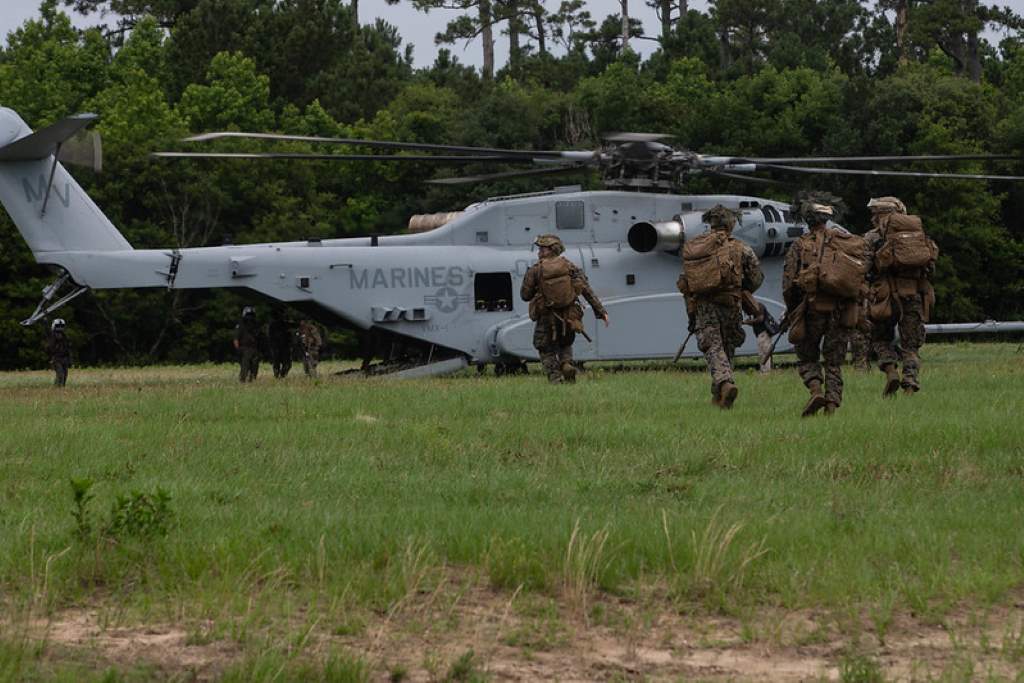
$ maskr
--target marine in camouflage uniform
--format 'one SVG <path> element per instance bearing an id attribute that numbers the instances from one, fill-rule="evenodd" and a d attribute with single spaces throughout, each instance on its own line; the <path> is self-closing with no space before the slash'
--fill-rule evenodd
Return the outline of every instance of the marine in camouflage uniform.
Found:
<path id="1" fill-rule="evenodd" d="M 255 310 L 252 306 L 245 306 L 243 310 L 242 318 L 236 326 L 234 342 L 234 347 L 239 353 L 240 370 L 239 375 L 239 381 L 243 383 L 254 381 L 257 377 L 260 360 L 260 349 L 262 338 L 260 327 L 256 317 Z"/>
<path id="2" fill-rule="evenodd" d="M 530 316 L 535 322 L 533 345 L 538 350 L 541 363 L 551 383 L 574 382 L 576 375 L 572 348 L 577 331 L 582 331 L 583 310 L 577 300 L 567 307 L 556 310 L 549 306 L 542 292 L 540 261 L 560 258 L 565 249 L 560 239 L 554 235 L 541 235 L 534 242 L 538 248 L 539 261 L 527 270 L 521 286 L 521 298 L 530 304 Z M 577 296 L 581 295 L 593 309 L 596 317 L 608 325 L 609 321 L 607 311 L 591 288 L 585 274 L 574 264 L 567 261 L 573 289 Z"/>
<path id="3" fill-rule="evenodd" d="M 741 264 L 742 280 L 740 289 L 714 292 L 698 295 L 688 295 L 684 293 L 688 317 L 688 329 L 696 335 L 699 348 L 704 355 L 711 378 L 711 399 L 713 404 L 724 409 L 731 408 L 738 395 L 731 362 L 736 349 L 745 341 L 741 303 L 742 291 L 752 293 L 760 287 L 764 277 L 757 258 L 750 246 L 730 236 L 738 218 L 735 212 L 721 205 L 717 205 L 703 214 L 702 220 L 709 224 L 710 230 L 726 231 L 729 241 L 740 244 L 742 253 Z"/>
<path id="4" fill-rule="evenodd" d="M 889 318 L 873 319 L 871 339 L 872 350 L 877 357 L 880 370 L 886 374 L 886 383 L 883 393 L 884 397 L 894 396 L 901 386 L 909 396 L 920 390 L 919 376 L 920 368 L 919 352 L 925 341 L 926 332 L 925 327 L 930 307 L 915 278 L 892 277 L 893 286 L 891 292 L 892 314 Z M 875 283 L 887 278 L 888 274 L 881 272 L 874 257 L 885 242 L 887 217 L 893 213 L 906 214 L 906 206 L 896 197 L 872 198 L 867 205 L 872 213 L 872 229 L 864 235 L 869 247 L 869 280 Z M 931 276 L 931 268 L 923 275 L 926 280 Z M 897 325 L 899 330 L 899 345 L 895 339 Z M 902 360 L 902 379 L 899 372 L 899 365 Z"/>
<path id="5" fill-rule="evenodd" d="M 63 319 L 59 318 L 53 321 L 46 340 L 46 349 L 55 373 L 54 386 L 65 387 L 69 369 L 72 363 L 70 343 L 65 332 L 66 324 Z"/>
<path id="6" fill-rule="evenodd" d="M 322 336 L 318 327 L 315 323 L 309 320 L 304 320 L 299 324 L 298 336 L 303 352 L 303 365 L 305 374 L 312 379 L 318 377 L 318 366 L 320 358 L 320 353 L 323 343 Z"/>
<path id="7" fill-rule="evenodd" d="M 279 308 L 275 308 L 272 313 L 272 318 L 267 331 L 273 373 L 275 378 L 286 378 L 292 365 L 292 343 L 294 335 L 294 323 L 286 318 L 284 311 Z"/>
<path id="8" fill-rule="evenodd" d="M 808 254 L 820 254 L 821 246 L 830 232 L 848 234 L 844 229 L 827 225 L 834 215 L 833 206 L 807 201 L 794 207 L 794 213 L 802 216 L 810 229 L 787 250 L 783 276 L 783 294 L 787 307 L 787 316 L 797 316 L 790 320 L 792 341 L 793 327 L 803 325 L 803 337 L 793 342 L 798 361 L 798 373 L 811 395 L 801 414 L 806 418 L 824 409 L 826 414 L 832 414 L 842 403 L 843 392 L 842 365 L 846 355 L 850 330 L 841 323 L 846 306 L 860 306 L 855 302 L 842 302 L 822 293 L 804 292 L 799 275 L 814 264 L 808 261 Z"/>

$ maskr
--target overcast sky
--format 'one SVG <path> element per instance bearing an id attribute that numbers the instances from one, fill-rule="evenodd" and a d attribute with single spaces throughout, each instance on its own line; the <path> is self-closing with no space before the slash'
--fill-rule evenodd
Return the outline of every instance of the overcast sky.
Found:
<path id="1" fill-rule="evenodd" d="M 458 15 L 456 11 L 436 10 L 428 14 L 415 11 L 407 2 L 394 6 L 386 6 L 383 0 L 362 0 L 360 7 L 361 18 L 364 23 L 370 22 L 372 17 L 378 16 L 396 25 L 405 42 L 415 45 L 414 64 L 418 67 L 429 66 L 438 52 L 434 42 L 434 35 L 444 29 L 448 21 Z M 6 46 L 6 34 L 28 19 L 39 16 L 40 0 L 0 0 L 0 38 Z M 654 10 L 647 7 L 644 0 L 631 0 L 629 9 L 632 16 L 641 20 L 647 35 L 656 35 L 660 29 Z M 460 43 L 451 48 L 461 62 L 479 66 L 481 61 L 481 51 L 479 40 L 467 45 Z M 609 14 L 619 13 L 619 0 L 588 0 L 587 5 L 594 18 L 599 21 Z M 105 22 L 97 14 L 86 17 L 72 14 L 73 23 L 81 28 Z M 633 48 L 646 55 L 657 46 L 653 41 L 637 40 Z M 507 40 L 498 41 L 496 57 L 500 67 L 507 57 Z M 1020 13 L 1024 13 L 1024 0 L 1003 0 L 997 4 L 1008 6 Z M 691 0 L 690 7 L 705 10 L 708 0 Z M 548 5 L 552 8 L 557 6 L 559 0 L 549 0 Z M 998 41 L 998 36 L 990 36 L 991 40 Z"/>

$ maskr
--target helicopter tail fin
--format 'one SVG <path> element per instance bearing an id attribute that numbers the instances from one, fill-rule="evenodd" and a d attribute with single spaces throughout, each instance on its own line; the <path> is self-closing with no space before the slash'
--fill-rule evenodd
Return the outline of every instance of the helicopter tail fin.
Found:
<path id="1" fill-rule="evenodd" d="M 72 116 L 34 133 L 14 110 L 0 107 L 0 201 L 39 262 L 47 263 L 47 253 L 77 251 L 120 251 L 133 249 L 130 244 L 100 210 L 58 160 L 63 158 L 62 149 L 67 141 L 95 119 L 96 115 L 86 114 Z M 98 146 L 94 158 L 98 161 Z"/>

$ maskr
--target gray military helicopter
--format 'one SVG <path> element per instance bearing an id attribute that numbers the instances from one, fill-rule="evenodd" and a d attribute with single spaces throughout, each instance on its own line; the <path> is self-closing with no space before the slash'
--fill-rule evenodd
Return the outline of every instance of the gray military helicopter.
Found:
<path id="1" fill-rule="evenodd" d="M 752 196 L 675 194 L 695 174 L 743 178 L 762 170 L 787 173 L 969 178 L 983 180 L 1024 180 L 1017 176 L 867 170 L 819 166 L 850 162 L 894 162 L 1010 158 L 997 155 L 963 155 L 784 158 L 712 156 L 673 148 L 654 135 L 626 134 L 610 137 L 606 148 L 595 151 L 516 150 L 252 133 L 213 133 L 190 138 L 193 143 L 226 138 L 327 143 L 397 151 L 401 154 L 341 154 L 166 152 L 159 157 L 250 158 L 291 158 L 456 163 L 528 163 L 538 168 L 433 181 L 452 185 L 522 176 L 600 171 L 607 190 L 583 192 L 578 186 L 486 199 L 457 212 L 413 217 L 410 234 L 179 249 L 134 249 L 62 166 L 71 139 L 97 118 L 89 113 L 70 117 L 34 133 L 15 111 L 0 107 L 0 199 L 39 262 L 58 269 L 57 279 L 45 289 L 39 307 L 23 324 L 32 324 L 90 289 L 157 287 L 245 289 L 320 318 L 358 330 L 376 342 L 369 351 L 402 368 L 405 376 L 451 372 L 470 364 L 494 364 L 500 374 L 537 358 L 526 304 L 517 297 L 522 277 L 536 258 L 532 241 L 542 233 L 557 233 L 567 247 L 567 256 L 581 267 L 608 308 L 612 325 L 605 328 L 586 315 L 587 337 L 577 340 L 576 358 L 583 361 L 673 358 L 688 323 L 676 283 L 681 242 L 707 230 L 701 213 L 719 203 L 741 212 L 735 233 L 760 256 L 766 277 L 757 297 L 777 319 L 782 315 L 781 272 L 784 252 L 806 229 L 782 202 Z M 752 334 L 740 354 L 757 353 Z M 86 155 L 95 167 L 98 155 Z"/>

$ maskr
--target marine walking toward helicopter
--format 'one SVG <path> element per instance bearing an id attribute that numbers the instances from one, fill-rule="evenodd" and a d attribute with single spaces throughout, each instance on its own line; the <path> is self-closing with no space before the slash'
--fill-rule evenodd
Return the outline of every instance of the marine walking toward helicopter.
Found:
<path id="1" fill-rule="evenodd" d="M 743 344 L 745 336 L 742 326 L 741 300 L 745 294 L 750 297 L 762 284 L 764 276 L 757 258 L 750 246 L 730 235 L 737 221 L 737 213 L 721 205 L 716 205 L 702 215 L 702 220 L 710 226 L 710 231 L 684 243 L 682 250 L 683 271 L 678 280 L 678 287 L 685 299 L 690 331 L 696 334 L 699 348 L 705 357 L 712 380 L 711 387 L 712 403 L 724 409 L 731 408 L 739 393 L 734 380 L 732 361 L 736 348 Z"/>
<path id="2" fill-rule="evenodd" d="M 51 365 L 55 373 L 54 386 L 65 387 L 69 369 L 72 363 L 70 342 L 66 335 L 66 323 L 64 319 L 58 317 L 52 323 L 46 339 L 46 349 L 49 356 Z"/>
<path id="3" fill-rule="evenodd" d="M 318 368 L 320 357 L 320 352 L 323 345 L 323 338 L 318 326 L 312 320 L 302 320 L 299 325 L 298 334 L 299 343 L 303 353 L 303 365 L 306 376 L 312 378 L 318 378 Z"/>
<path id="4" fill-rule="evenodd" d="M 538 248 L 538 262 L 527 270 L 521 286 L 521 298 L 529 304 L 529 318 L 535 322 L 533 342 L 550 383 L 575 382 L 576 376 L 572 347 L 577 332 L 583 333 L 583 310 L 578 301 L 578 296 L 583 296 L 594 311 L 596 317 L 608 325 L 609 319 L 607 312 L 581 270 L 562 255 L 565 248 L 560 238 L 554 235 L 541 235 L 533 242 Z"/>
<path id="5" fill-rule="evenodd" d="M 252 382 L 257 378 L 260 361 L 260 348 L 263 344 L 263 337 L 254 307 L 245 305 L 242 312 L 242 317 L 235 329 L 234 348 L 238 351 L 240 368 L 239 381 L 243 383 Z"/>
<path id="6" fill-rule="evenodd" d="M 924 232 L 920 217 L 907 214 L 905 205 L 896 197 L 872 198 L 867 205 L 871 212 L 872 229 L 865 234 L 869 252 L 870 305 L 869 311 L 872 322 L 872 345 L 881 369 L 886 375 L 883 397 L 894 396 L 901 387 L 908 396 L 920 390 L 919 374 L 920 366 L 919 351 L 925 340 L 925 326 L 934 302 L 934 290 L 930 282 L 938 252 L 937 246 Z M 900 333 L 899 346 L 895 340 L 897 325 Z M 902 378 L 898 371 L 902 360 Z"/>
<path id="7" fill-rule="evenodd" d="M 798 373 L 811 394 L 801 414 L 806 418 L 823 410 L 831 415 L 841 405 L 843 393 L 842 367 L 848 342 L 848 331 L 856 327 L 862 310 L 859 303 L 863 296 L 867 266 L 866 246 L 863 239 L 829 223 L 835 218 L 837 199 L 830 196 L 809 195 L 797 201 L 792 210 L 806 220 L 810 232 L 801 236 L 787 253 L 783 274 L 783 294 L 787 307 L 787 321 L 789 325 L 789 339 L 794 345 L 798 361 Z"/>

